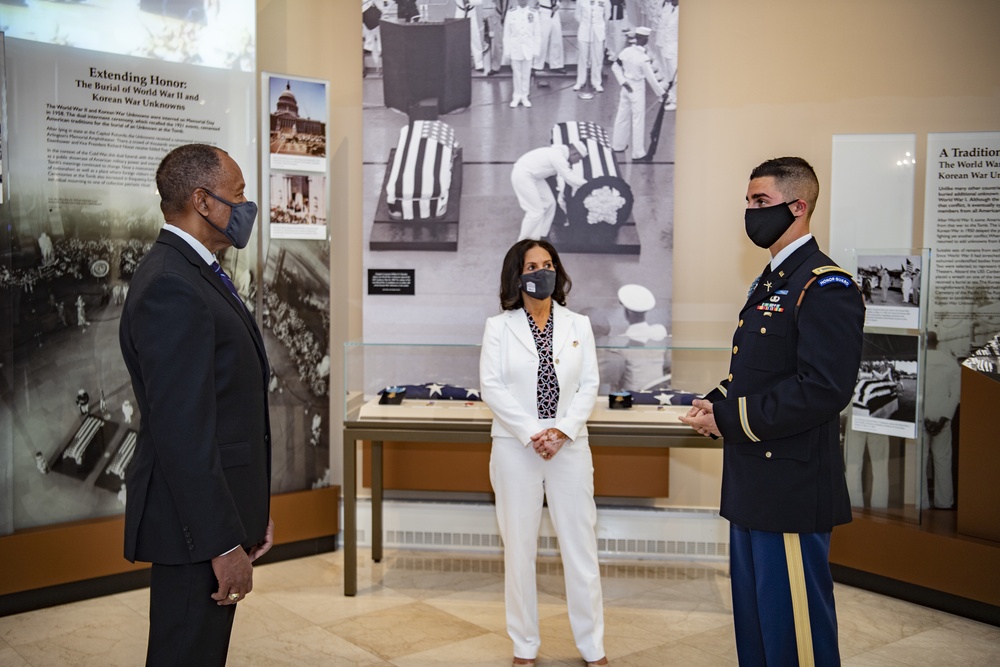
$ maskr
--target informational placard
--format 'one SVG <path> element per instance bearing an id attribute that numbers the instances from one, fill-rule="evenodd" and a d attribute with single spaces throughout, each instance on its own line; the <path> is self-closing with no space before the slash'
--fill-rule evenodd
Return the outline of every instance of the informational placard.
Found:
<path id="1" fill-rule="evenodd" d="M 391 294 L 396 295 L 415 295 L 415 269 L 368 269 L 368 295 L 377 295 Z"/>
<path id="2" fill-rule="evenodd" d="M 948 351 L 955 362 L 946 366 L 951 377 L 928 377 L 928 383 L 958 384 L 959 369 L 958 362 L 1000 332 L 1000 132 L 932 133 L 928 135 L 925 213 L 925 245 L 932 249 L 932 270 L 930 290 L 928 330 L 934 333 L 938 350 Z"/>

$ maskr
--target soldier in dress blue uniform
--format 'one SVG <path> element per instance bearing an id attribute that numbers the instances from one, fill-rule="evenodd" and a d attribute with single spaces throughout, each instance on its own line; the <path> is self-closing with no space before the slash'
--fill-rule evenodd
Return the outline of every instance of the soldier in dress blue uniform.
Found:
<path id="1" fill-rule="evenodd" d="M 721 514 L 731 522 L 730 562 L 737 649 L 740 665 L 840 665 L 836 616 L 828 554 L 832 527 L 851 521 L 851 509 L 839 444 L 839 413 L 850 402 L 860 363 L 865 306 L 852 277 L 821 252 L 808 229 L 820 189 L 813 168 L 802 158 L 786 157 L 766 161 L 752 172 L 747 193 L 746 231 L 753 243 L 770 251 L 772 259 L 751 287 L 734 336 L 729 376 L 681 419 L 704 435 L 724 438 Z"/>

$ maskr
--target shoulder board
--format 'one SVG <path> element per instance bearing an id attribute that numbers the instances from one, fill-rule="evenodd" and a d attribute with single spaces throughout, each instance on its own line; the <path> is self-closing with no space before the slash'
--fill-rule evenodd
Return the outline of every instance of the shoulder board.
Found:
<path id="1" fill-rule="evenodd" d="M 845 274 L 848 276 L 853 277 L 851 273 L 840 267 L 835 265 L 829 265 L 825 266 L 819 267 L 813 269 L 812 273 L 816 275 L 820 275 L 831 272 L 837 272 Z"/>

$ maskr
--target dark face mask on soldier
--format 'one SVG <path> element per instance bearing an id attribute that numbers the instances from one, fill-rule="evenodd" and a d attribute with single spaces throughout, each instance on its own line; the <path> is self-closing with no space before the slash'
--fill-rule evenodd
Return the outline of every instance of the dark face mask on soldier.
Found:
<path id="1" fill-rule="evenodd" d="M 760 208 L 746 208 L 745 213 L 745 227 L 747 236 L 757 246 L 763 248 L 770 248 L 787 230 L 795 220 L 795 216 L 788 207 L 798 200 L 793 200 L 768 207 Z"/>

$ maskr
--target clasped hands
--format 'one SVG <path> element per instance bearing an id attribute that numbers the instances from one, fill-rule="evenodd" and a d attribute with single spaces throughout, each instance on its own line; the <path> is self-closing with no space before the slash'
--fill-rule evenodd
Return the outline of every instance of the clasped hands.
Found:
<path id="1" fill-rule="evenodd" d="M 531 439 L 532 446 L 538 455 L 547 460 L 552 458 L 570 438 L 557 428 L 548 428 L 532 436 Z"/>
<path id="2" fill-rule="evenodd" d="M 679 419 L 682 423 L 689 425 L 702 435 L 707 436 L 713 436 L 721 437 L 721 433 L 719 430 L 715 420 L 712 403 L 710 401 L 702 399 L 695 399 L 692 404 L 691 408 L 686 415 L 680 416 Z"/>

